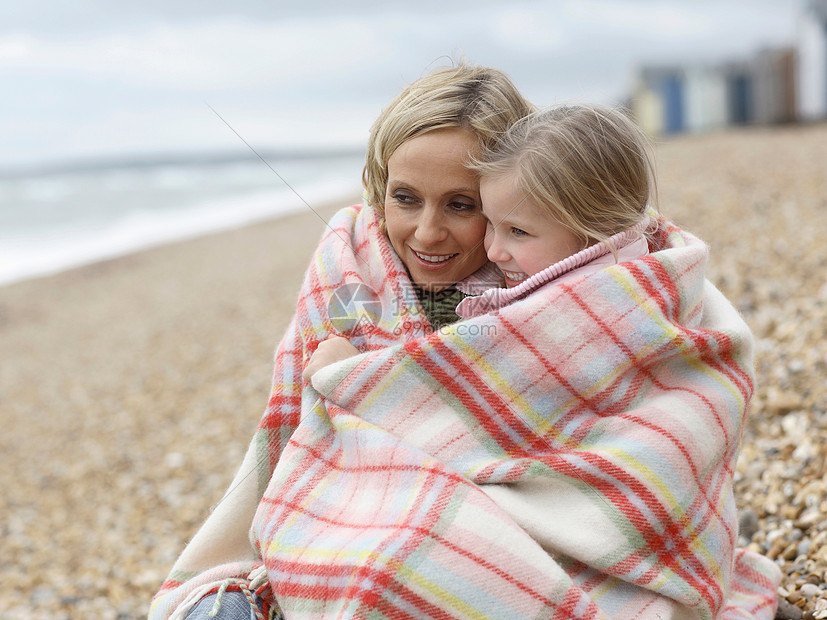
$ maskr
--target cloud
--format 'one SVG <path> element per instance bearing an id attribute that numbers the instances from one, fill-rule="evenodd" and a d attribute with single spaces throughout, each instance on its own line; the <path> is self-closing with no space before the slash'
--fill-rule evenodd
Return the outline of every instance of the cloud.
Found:
<path id="1" fill-rule="evenodd" d="M 748 53 L 763 42 L 770 44 L 790 43 L 793 29 L 794 3 L 788 4 L 766 0 L 715 2 L 700 0 L 693 2 L 655 2 L 651 0 L 629 0 L 622 2 L 607 0 L 568 0 L 564 6 L 565 21 L 580 32 L 582 37 L 603 48 L 617 45 L 617 52 L 634 51 L 648 52 L 652 59 L 690 60 L 694 57 L 714 58 L 736 53 Z"/>
<path id="2" fill-rule="evenodd" d="M 645 62 L 688 62 L 699 56 L 721 59 L 736 53 L 752 53 L 758 42 L 790 42 L 794 6 L 772 0 L 671 0 L 526 0 L 510 3 L 436 0 L 340 3 L 311 0 L 312 8 L 294 3 L 285 9 L 265 0 L 240 0 L 231 6 L 214 0 L 184 0 L 174 3 L 155 0 L 127 5 L 96 0 L 57 2 L 50 13 L 44 0 L 33 0 L 34 5 L 17 3 L 11 16 L 8 2 L 0 12 L 0 124 L 7 161 L 114 151 L 224 148 L 238 138 L 226 136 L 204 103 L 211 104 L 261 146 L 353 142 L 362 141 L 372 120 L 399 90 L 430 68 L 447 63 L 446 56 L 460 56 L 505 70 L 529 98 L 542 105 L 574 99 L 612 102 L 624 95 L 635 68 Z"/>
<path id="3" fill-rule="evenodd" d="M 610 33 L 615 37 L 619 34 L 625 38 L 632 39 L 642 36 L 649 40 L 666 40 L 710 34 L 715 20 L 708 10 L 698 10 L 698 6 L 670 2 L 666 3 L 656 3 L 649 0 L 634 0 L 623 2 L 613 2 L 609 0 L 570 0 L 565 2 L 563 11 L 566 21 L 575 22 L 597 34 Z"/>
<path id="4" fill-rule="evenodd" d="M 551 10 L 542 11 L 532 10 L 528 7 L 518 7 L 509 8 L 503 7 L 491 12 L 487 20 L 488 31 L 491 35 L 494 42 L 504 47 L 524 53 L 544 53 L 563 50 L 570 41 L 563 28 L 563 22 Z"/>
<path id="5" fill-rule="evenodd" d="M 297 20 L 274 23 L 256 23 L 235 20 L 205 22 L 184 26 L 156 25 L 142 32 L 101 34 L 89 37 L 51 38 L 26 34 L 0 36 L 0 68 L 11 72 L 112 80 L 147 87 L 160 87 L 191 91 L 201 91 L 289 82 L 297 83 L 339 73 L 369 61 L 381 51 L 375 47 L 368 23 L 351 20 L 328 21 L 318 20 Z"/>
<path id="6" fill-rule="evenodd" d="M 220 0 L 144 0 L 140 2 L 120 2 L 109 0 L 28 0 L 24 2 L 0 2 L 0 29 L 9 32 L 63 36 L 69 33 L 88 36 L 103 32 L 122 31 L 143 31 L 154 25 L 162 23 L 184 26 L 206 21 L 244 20 L 256 23 L 284 22 L 297 19 L 310 20 L 370 19 L 379 15 L 390 13 L 416 14 L 442 21 L 448 11 L 472 15 L 485 6 L 501 4 L 500 0 L 454 0 L 449 4 L 442 0 L 417 0 L 415 4 L 407 0 L 303 0 L 299 2 L 275 2 L 271 0 L 235 0 L 231 2 Z"/>

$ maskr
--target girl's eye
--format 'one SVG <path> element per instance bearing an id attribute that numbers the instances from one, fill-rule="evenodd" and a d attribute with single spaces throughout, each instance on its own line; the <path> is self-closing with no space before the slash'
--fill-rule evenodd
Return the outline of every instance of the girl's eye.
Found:
<path id="1" fill-rule="evenodd" d="M 513 235 L 518 237 L 527 235 L 528 233 L 523 230 L 516 227 L 511 227 L 511 231 Z"/>

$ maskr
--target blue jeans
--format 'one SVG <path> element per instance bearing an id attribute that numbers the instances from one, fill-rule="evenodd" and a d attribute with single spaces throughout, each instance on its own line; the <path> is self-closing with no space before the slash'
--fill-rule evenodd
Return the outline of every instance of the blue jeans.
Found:
<path id="1" fill-rule="evenodd" d="M 220 607 L 216 616 L 209 617 L 209 614 L 215 602 L 217 594 L 211 594 L 204 597 L 194 606 L 186 617 L 186 620 L 256 620 L 256 616 L 252 609 L 251 605 L 247 598 L 242 592 L 234 591 L 227 591 L 223 594 Z"/>

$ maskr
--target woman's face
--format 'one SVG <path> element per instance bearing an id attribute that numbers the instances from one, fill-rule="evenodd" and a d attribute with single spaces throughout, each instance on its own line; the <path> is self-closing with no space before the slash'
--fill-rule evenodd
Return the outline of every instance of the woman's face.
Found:
<path id="1" fill-rule="evenodd" d="M 424 290 L 439 291 L 472 274 L 487 261 L 483 241 L 487 220 L 482 216 L 478 175 L 464 166 L 468 154 L 478 148 L 478 141 L 471 131 L 457 128 L 435 130 L 406 141 L 388 159 L 388 181 L 384 205 L 387 233 L 393 247 L 406 266 L 414 283 Z"/>

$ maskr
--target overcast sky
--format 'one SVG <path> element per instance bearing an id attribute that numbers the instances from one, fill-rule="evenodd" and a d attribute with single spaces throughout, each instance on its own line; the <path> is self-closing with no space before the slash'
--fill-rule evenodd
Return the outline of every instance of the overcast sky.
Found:
<path id="1" fill-rule="evenodd" d="M 761 47 L 793 44 L 802 0 L 607 0 L 487 1 L 411 0 L 404 2 L 361 0 L 357 2 L 306 0 L 288 3 L 262 0 L 239 0 L 223 3 L 206 0 L 145 0 L 136 4 L 113 0 L 0 1 L 0 168 L 15 168 L 70 159 L 152 154 L 230 152 L 247 148 L 209 108 L 213 108 L 256 149 L 364 144 L 370 124 L 382 107 L 407 83 L 452 55 L 507 71 L 527 97 L 541 106 L 570 100 L 615 102 L 627 94 L 640 64 L 709 62 L 747 57 Z"/>

